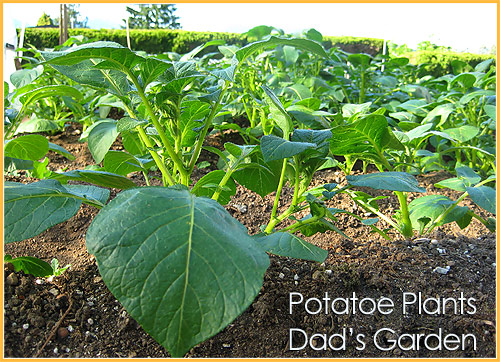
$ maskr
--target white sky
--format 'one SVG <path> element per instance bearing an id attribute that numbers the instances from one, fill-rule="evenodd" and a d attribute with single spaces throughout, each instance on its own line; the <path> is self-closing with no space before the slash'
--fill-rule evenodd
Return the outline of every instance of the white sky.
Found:
<path id="1" fill-rule="evenodd" d="M 177 5 L 176 15 L 180 17 L 179 21 L 183 30 L 207 31 L 244 32 L 257 25 L 268 25 L 280 28 L 291 34 L 313 27 L 324 35 L 347 35 L 380 38 L 390 40 L 398 44 L 406 44 L 414 49 L 420 41 L 428 40 L 436 44 L 448 46 L 461 51 L 479 51 L 482 46 L 490 48 L 497 43 L 497 4 L 438 4 L 432 3 L 408 4 L 386 4 L 340 3 L 322 4 L 269 3 L 207 4 L 186 3 Z M 84 4 L 79 9 L 81 15 L 89 19 L 88 25 L 92 28 L 120 28 L 122 21 L 128 14 L 125 9 L 127 4 Z M 4 4 L 4 25 L 10 24 L 21 25 L 24 20 L 26 26 L 34 26 L 41 15 L 45 12 L 54 18 L 59 16 L 59 4 L 46 4 L 40 3 L 26 4 Z"/>

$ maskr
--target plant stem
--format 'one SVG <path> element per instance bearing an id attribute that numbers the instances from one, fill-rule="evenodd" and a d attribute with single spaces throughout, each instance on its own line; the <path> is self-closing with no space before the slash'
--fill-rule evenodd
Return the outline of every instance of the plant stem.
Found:
<path id="1" fill-rule="evenodd" d="M 264 231 L 267 233 L 270 233 L 275 225 L 279 222 L 277 218 L 276 220 L 276 215 L 280 197 L 284 182 L 285 174 L 287 163 L 287 159 L 286 157 L 283 161 L 281 173 L 279 182 L 271 214 L 270 221 Z"/>
<path id="2" fill-rule="evenodd" d="M 188 166 L 188 174 L 189 176 L 192 172 L 201 152 L 204 140 L 209 129 L 216 114 L 217 114 L 217 110 L 227 89 L 229 85 L 229 82 L 225 82 L 225 84 L 222 90 L 218 100 L 214 103 L 211 111 L 205 123 L 204 127 L 201 132 L 200 136 L 196 144 L 195 149 L 192 156 Z"/>
<path id="3" fill-rule="evenodd" d="M 154 146 L 142 127 L 140 126 L 135 127 L 138 131 L 140 137 L 148 149 L 156 164 L 160 170 L 163 176 L 168 182 L 170 186 L 174 185 L 175 181 L 170 173 L 167 169 L 164 163 L 159 156 L 154 150 Z"/>
<path id="4" fill-rule="evenodd" d="M 234 171 L 231 166 L 231 168 L 229 168 L 220 182 L 216 190 L 212 196 L 212 199 L 216 201 L 218 201 L 219 196 L 222 191 L 222 189 L 226 184 L 232 175 Z"/>
<path id="5" fill-rule="evenodd" d="M 413 229 L 410 217 L 409 216 L 409 212 L 407 200 L 407 195 L 403 192 L 397 191 L 393 191 L 398 198 L 400 204 L 401 214 L 401 221 L 402 223 L 401 228 L 401 232 L 403 236 L 407 239 L 413 237 Z"/>

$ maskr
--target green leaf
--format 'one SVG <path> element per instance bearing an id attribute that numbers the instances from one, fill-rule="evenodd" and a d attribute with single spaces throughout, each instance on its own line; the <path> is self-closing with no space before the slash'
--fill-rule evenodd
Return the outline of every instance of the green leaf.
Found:
<path id="1" fill-rule="evenodd" d="M 422 220 L 424 225 L 430 222 L 434 222 L 439 216 L 447 210 L 449 206 L 454 204 L 454 201 L 443 195 L 427 195 L 413 200 L 408 206 L 410 214 L 410 219 L 413 225 L 419 225 L 419 220 Z M 469 209 L 466 207 L 457 206 L 436 226 L 440 226 L 455 221 L 457 222 L 462 229 L 466 226 L 468 219 L 470 223 L 470 218 Z"/>
<path id="2" fill-rule="evenodd" d="M 307 87 L 301 84 L 295 84 L 285 88 L 285 90 L 286 90 L 293 94 L 294 98 L 301 100 L 307 99 L 312 97 L 313 95 L 310 89 Z"/>
<path id="3" fill-rule="evenodd" d="M 332 154 L 341 156 L 350 155 L 363 159 L 373 160 L 377 162 L 383 162 L 384 159 L 383 152 L 385 148 L 401 149 L 402 145 L 395 137 L 390 130 L 385 116 L 379 115 L 369 115 L 351 124 L 337 126 L 331 129 L 332 133 L 330 144 L 330 149 Z"/>
<path id="4" fill-rule="evenodd" d="M 327 251 L 305 241 L 301 238 L 287 232 L 276 232 L 269 235 L 259 234 L 252 237 L 263 250 L 272 254 L 281 256 L 315 261 L 320 263 L 324 261 L 328 255 Z"/>
<path id="5" fill-rule="evenodd" d="M 113 188 L 124 189 L 132 188 L 137 186 L 133 181 L 123 176 L 108 172 L 103 171 L 87 170 L 73 170 L 62 173 L 55 173 L 50 177 L 57 179 L 67 182 L 69 180 L 74 180 L 87 182 L 95 184 L 100 186 Z"/>
<path id="6" fill-rule="evenodd" d="M 433 185 L 438 188 L 449 188 L 453 190 L 461 192 L 465 192 L 466 191 L 466 187 L 462 178 L 450 178 L 441 181 Z"/>
<path id="7" fill-rule="evenodd" d="M 490 187 L 486 186 L 478 186 L 476 187 L 467 187 L 466 190 L 469 194 L 472 200 L 479 206 L 489 212 L 496 215 L 496 190 Z"/>
<path id="8" fill-rule="evenodd" d="M 12 259 L 11 255 L 5 255 L 4 261 L 12 264 L 16 272 L 22 271 L 26 274 L 30 274 L 36 277 L 47 277 L 51 275 L 53 271 L 50 264 L 40 259 L 34 257 L 26 256 L 19 257 Z"/>
<path id="9" fill-rule="evenodd" d="M 101 122 L 92 129 L 89 134 L 88 139 L 88 146 L 91 153 L 96 163 L 100 163 L 116 139 L 118 135 L 117 126 L 117 122 L 113 120 L 108 120 Z"/>
<path id="10" fill-rule="evenodd" d="M 262 85 L 261 87 L 264 91 L 264 96 L 269 107 L 272 118 L 287 137 L 291 132 L 293 128 L 293 124 L 291 118 L 286 111 L 280 101 L 274 93 L 268 86 Z"/>
<path id="11" fill-rule="evenodd" d="M 286 38 L 280 38 L 272 36 L 265 40 L 255 42 L 247 45 L 241 48 L 237 51 L 235 56 L 238 60 L 240 64 L 250 56 L 256 52 L 262 49 L 270 47 L 275 47 L 279 45 L 287 45 L 293 47 L 298 48 L 325 58 L 328 59 L 329 57 L 323 47 L 318 43 L 310 40 L 293 38 L 292 39 Z"/>
<path id="12" fill-rule="evenodd" d="M 344 118 L 349 118 L 355 115 L 368 113 L 372 102 L 365 102 L 367 103 L 357 104 L 344 104 L 342 107 L 342 114 Z"/>
<path id="13" fill-rule="evenodd" d="M 272 161 L 267 164 L 264 160 L 261 152 L 255 152 L 250 157 L 253 163 L 262 166 L 260 167 L 251 167 L 240 169 L 233 173 L 233 178 L 240 184 L 263 197 L 276 190 L 279 183 L 282 161 Z"/>
<path id="14" fill-rule="evenodd" d="M 101 276 L 112 293 L 144 330 L 168 350 L 173 357 L 181 357 L 194 346 L 219 332 L 244 311 L 258 294 L 262 286 L 264 273 L 270 263 L 266 254 L 247 233 L 245 228 L 215 201 L 205 198 L 197 198 L 188 192 L 165 188 L 145 187 L 122 192 L 95 217 L 87 233 L 87 246 L 89 253 L 95 255 Z"/>
<path id="15" fill-rule="evenodd" d="M 314 151 L 316 157 L 325 157 L 328 153 L 329 145 L 329 141 L 333 133 L 329 130 L 318 130 L 300 129 L 296 129 L 293 133 L 291 139 L 292 142 L 298 142 L 315 144 L 316 148 Z"/>
<path id="16" fill-rule="evenodd" d="M 282 138 L 271 135 L 266 135 L 261 138 L 261 147 L 262 153 L 264 157 L 264 161 L 267 162 L 291 157 L 300 153 L 308 149 L 316 148 L 316 144 L 312 143 L 302 142 L 296 142 L 288 141 Z"/>
<path id="17" fill-rule="evenodd" d="M 473 74 L 469 73 L 463 73 L 454 77 L 450 83 L 450 87 L 454 87 L 453 86 L 458 84 L 459 86 L 465 90 L 466 90 L 472 87 L 476 81 L 476 77 Z"/>
<path id="18" fill-rule="evenodd" d="M 57 122 L 51 120 L 32 117 L 32 118 L 22 122 L 17 129 L 15 134 L 29 133 L 46 132 L 59 129 L 59 126 Z"/>
<path id="19" fill-rule="evenodd" d="M 481 176 L 479 175 L 473 170 L 469 167 L 457 162 L 455 166 L 457 176 L 464 181 L 465 186 L 472 186 L 480 182 L 481 180 Z"/>
<path id="20" fill-rule="evenodd" d="M 443 131 L 443 132 L 451 137 L 457 141 L 462 143 L 465 142 L 469 141 L 477 136 L 477 135 L 480 131 L 477 127 L 470 125 L 465 125 L 455 128 L 450 128 Z"/>
<path id="21" fill-rule="evenodd" d="M 40 135 L 24 135 L 11 140 L 5 145 L 4 152 L 4 156 L 19 159 L 36 161 L 42 158 L 46 155 L 49 150 L 49 144 L 48 140 L 44 137 Z"/>
<path id="22" fill-rule="evenodd" d="M 426 189 L 418 186 L 418 182 L 413 175 L 403 172 L 379 172 L 363 175 L 350 175 L 346 176 L 348 183 L 354 186 L 363 187 L 369 187 L 374 189 L 407 192 L 426 192 Z"/>
<path id="23" fill-rule="evenodd" d="M 196 101 L 184 101 L 181 106 L 183 107 L 180 119 L 182 143 L 183 146 L 188 147 L 192 146 L 198 136 L 199 132 L 196 132 L 194 129 L 203 125 L 202 121 L 204 120 L 206 116 L 210 113 L 210 106 L 206 102 Z"/>
<path id="24" fill-rule="evenodd" d="M 216 191 L 219 184 L 224 176 L 225 176 L 226 172 L 222 170 L 215 170 L 207 174 L 197 181 L 191 192 L 198 196 L 212 197 Z M 236 191 L 236 185 L 234 181 L 230 178 L 226 184 L 226 188 L 222 190 L 218 199 L 219 203 L 223 205 L 227 204 L 231 200 L 231 196 L 235 195 Z"/>
<path id="25" fill-rule="evenodd" d="M 368 68 L 369 65 L 372 57 L 367 54 L 359 53 L 355 53 L 357 54 L 349 54 L 348 58 L 347 58 L 349 62 L 353 64 L 356 67 L 360 67 L 364 69 Z"/>
<path id="26" fill-rule="evenodd" d="M 65 157 L 70 160 L 74 160 L 76 159 L 75 156 L 68 151 L 62 147 L 56 144 L 49 142 L 48 144 L 49 146 L 49 150 L 57 153 Z"/>
<path id="27" fill-rule="evenodd" d="M 11 74 L 10 79 L 11 82 L 14 86 L 17 89 L 21 88 L 26 85 L 30 84 L 40 76 L 44 72 L 43 66 L 39 65 L 31 69 L 24 69 L 18 70 Z"/>
<path id="28" fill-rule="evenodd" d="M 30 184 L 24 184 L 9 182 L 4 183 L 4 239 L 5 243 L 19 241 L 36 236 L 45 230 L 57 224 L 67 220 L 76 214 L 81 204 L 80 200 L 75 199 L 73 194 L 72 194 L 56 180 L 44 180 Z"/>
<path id="29" fill-rule="evenodd" d="M 121 175 L 126 176 L 130 173 L 138 171 L 142 171 L 144 168 L 141 162 L 134 156 L 126 152 L 118 151 L 109 151 L 104 157 L 103 162 L 103 166 L 106 171 L 109 172 Z"/>
<path id="30" fill-rule="evenodd" d="M 110 190 L 104 188 L 87 185 L 64 185 L 64 188 L 68 191 L 73 195 L 78 196 L 97 205 L 104 206 L 108 200 L 110 196 Z"/>
<path id="31" fill-rule="evenodd" d="M 239 145 L 229 142 L 224 143 L 224 148 L 233 156 L 239 158 L 239 157 L 244 158 L 248 157 L 253 153 L 258 150 L 257 146 L 255 145 Z"/>
<path id="32" fill-rule="evenodd" d="M 14 158 L 8 157 L 4 157 L 4 171 L 7 172 L 12 172 L 18 170 L 32 170 L 34 167 L 34 161 L 29 160 L 25 160 Z"/>
<path id="33" fill-rule="evenodd" d="M 145 120 L 139 120 L 134 118 L 128 117 L 123 117 L 117 121 L 116 124 L 116 131 L 120 133 L 123 132 L 135 129 L 138 125 L 145 125 L 149 123 Z"/>
<path id="34" fill-rule="evenodd" d="M 21 103 L 25 106 L 32 104 L 42 99 L 49 97 L 70 96 L 78 100 L 82 100 L 83 96 L 80 91 L 73 87 L 66 85 L 47 85 L 32 90 L 23 94 L 20 98 Z"/>

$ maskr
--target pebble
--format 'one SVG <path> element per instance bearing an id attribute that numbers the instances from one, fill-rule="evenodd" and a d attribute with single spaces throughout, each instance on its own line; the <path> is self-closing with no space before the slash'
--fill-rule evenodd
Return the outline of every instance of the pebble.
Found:
<path id="1" fill-rule="evenodd" d="M 287 267 L 283 267 L 283 272 L 289 273 L 291 270 Z"/>
<path id="2" fill-rule="evenodd" d="M 27 323 L 26 323 L 22 325 L 22 327 L 25 331 L 26 330 L 31 326 Z"/>
<path id="3" fill-rule="evenodd" d="M 56 346 L 53 351 L 54 354 L 58 354 L 58 349 Z"/>
<path id="4" fill-rule="evenodd" d="M 73 332 L 74 331 L 74 327 L 71 325 L 70 324 L 67 328 L 67 329 L 69 332 Z"/>
<path id="5" fill-rule="evenodd" d="M 417 246 L 412 249 L 417 252 L 422 252 L 423 250 L 421 247 Z"/>
<path id="6" fill-rule="evenodd" d="M 55 296 L 56 296 L 60 293 L 59 292 L 56 288 L 51 288 L 49 291 L 49 293 Z"/>
<path id="7" fill-rule="evenodd" d="M 19 281 L 18 277 L 13 273 L 12 273 L 7 277 L 6 281 L 7 285 L 15 286 L 18 285 Z"/>
<path id="8" fill-rule="evenodd" d="M 431 240 L 427 238 L 417 238 L 419 239 L 415 239 L 415 243 L 423 243 L 430 242 Z"/>
<path id="9" fill-rule="evenodd" d="M 285 276 L 284 273 L 280 272 L 278 276 L 280 279 L 284 279 Z"/>
<path id="10" fill-rule="evenodd" d="M 94 323 L 93 319 L 91 318 L 90 317 L 87 321 L 89 325 L 93 325 Z"/>
<path id="11" fill-rule="evenodd" d="M 65 338 L 69 335 L 69 331 L 68 329 L 64 327 L 59 327 L 57 331 L 57 334 L 60 339 L 64 339 Z"/>
<path id="12" fill-rule="evenodd" d="M 323 273 L 319 270 L 316 270 L 313 274 L 312 276 L 313 280 L 316 280 L 320 278 L 322 274 Z"/>
<path id="13" fill-rule="evenodd" d="M 430 244 L 435 246 L 439 244 L 438 240 L 436 239 L 432 239 L 430 242 Z"/>
<path id="14" fill-rule="evenodd" d="M 41 285 L 45 284 L 45 281 L 41 279 L 36 279 L 35 282 L 36 284 Z"/>
<path id="15" fill-rule="evenodd" d="M 296 281 L 299 280 L 299 277 L 296 273 L 294 276 L 294 280 Z"/>
<path id="16" fill-rule="evenodd" d="M 449 272 L 450 268 L 449 266 L 445 267 L 447 268 L 437 267 L 432 271 L 443 275 L 445 275 Z"/>
<path id="17" fill-rule="evenodd" d="M 100 283 L 102 281 L 102 277 L 98 276 L 96 276 L 93 280 L 94 283 Z"/>
<path id="18" fill-rule="evenodd" d="M 329 269 L 325 270 L 326 275 L 330 276 L 331 275 L 333 274 L 333 271 Z"/>
<path id="19" fill-rule="evenodd" d="M 247 212 L 248 208 L 246 205 L 234 204 L 234 206 L 239 212 L 243 214 Z"/>
<path id="20" fill-rule="evenodd" d="M 449 261 L 448 260 L 447 265 L 451 267 L 455 265 L 455 262 L 453 261 Z"/>
<path id="21" fill-rule="evenodd" d="M 446 253 L 446 249 L 441 248 L 437 248 L 437 251 L 441 254 L 445 254 Z"/>
<path id="22" fill-rule="evenodd" d="M 225 348 L 229 348 L 232 346 L 229 344 L 224 343 L 223 346 Z"/>

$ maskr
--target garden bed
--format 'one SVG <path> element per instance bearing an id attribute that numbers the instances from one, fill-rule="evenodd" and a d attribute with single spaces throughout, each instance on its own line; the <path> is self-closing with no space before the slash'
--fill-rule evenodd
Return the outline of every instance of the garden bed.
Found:
<path id="1" fill-rule="evenodd" d="M 248 309 L 220 333 L 192 349 L 187 357 L 496 357 L 495 304 L 496 236 L 475 220 L 463 231 L 455 223 L 445 225 L 427 237 L 406 241 L 394 236 L 391 242 L 369 232 L 369 228 L 344 213 L 337 224 L 350 240 L 336 233 L 328 232 L 305 239 L 328 251 L 328 259 L 322 264 L 273 256 L 260 293 Z M 94 257 L 86 252 L 85 233 L 97 210 L 84 204 L 77 215 L 34 238 L 5 245 L 5 252 L 15 257 L 29 255 L 49 261 L 56 257 L 61 265 L 71 264 L 71 268 L 53 281 L 42 280 L 6 269 L 4 274 L 5 336 L 4 343 L 5 357 L 169 357 L 168 352 L 142 330 L 107 289 L 100 276 Z M 357 297 L 375 300 L 385 297 L 393 301 L 394 311 L 385 315 L 380 313 L 366 314 L 359 313 L 338 314 L 328 313 L 308 314 L 301 305 L 289 313 L 289 293 L 301 293 L 304 298 L 323 298 L 326 291 L 332 299 Z M 225 208 L 253 234 L 269 219 L 274 193 L 264 198 L 238 185 L 236 194 Z M 50 141 L 60 145 L 78 157 L 72 163 L 53 153 L 49 154 L 51 168 L 82 169 L 93 161 L 86 145 L 78 143 L 80 128 L 71 125 L 64 133 L 50 137 Z M 430 338 L 428 348 L 423 347 L 424 337 L 418 337 L 420 348 L 410 348 L 408 336 L 399 347 L 391 348 L 391 340 L 404 333 L 412 335 L 437 333 L 441 328 L 442 334 L 471 335 L 457 350 L 431 350 L 436 339 Z M 420 312 L 411 305 L 403 316 L 402 309 L 404 293 L 421 293 L 422 298 L 450 299 L 447 307 L 438 314 Z M 297 331 L 290 346 L 290 329 L 301 329 L 310 336 L 316 333 L 330 335 L 346 331 L 345 349 L 341 347 L 340 338 L 333 338 L 333 348 L 316 351 L 322 344 L 318 338 L 303 350 L 290 350 L 304 343 L 303 337 Z M 432 185 L 451 176 L 443 171 L 416 177 L 429 194 L 440 193 L 456 200 L 458 192 L 437 189 Z M 336 168 L 317 172 L 313 184 L 332 182 L 345 184 L 345 175 Z M 338 195 L 330 205 L 360 214 L 349 198 Z M 285 209 L 291 198 L 290 191 L 285 187 L 279 208 Z M 218 134 L 206 140 L 217 146 L 229 140 Z M 464 204 L 483 217 L 490 215 L 465 199 Z M 396 201 L 390 198 L 381 201 L 381 208 L 388 211 Z M 136 183 L 142 183 L 140 174 L 131 177 Z M 378 343 L 374 344 L 373 337 L 380 330 Z M 452 299 L 457 301 L 457 309 L 453 310 Z M 467 300 L 461 309 L 461 298 Z M 199 176 L 209 170 L 199 170 Z M 113 147 L 121 148 L 119 141 Z"/>

